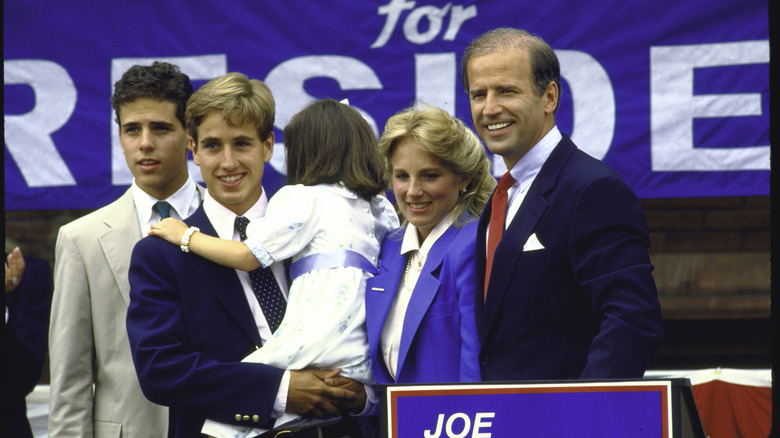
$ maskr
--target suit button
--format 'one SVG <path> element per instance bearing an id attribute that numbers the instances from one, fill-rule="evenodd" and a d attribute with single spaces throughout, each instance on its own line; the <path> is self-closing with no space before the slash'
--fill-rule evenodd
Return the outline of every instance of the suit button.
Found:
<path id="1" fill-rule="evenodd" d="M 248 415 L 244 415 L 243 418 L 244 421 L 248 421 L 250 420 L 250 416 Z"/>
<path id="2" fill-rule="evenodd" d="M 235 418 L 236 421 L 241 421 L 242 417 L 241 414 L 235 414 L 234 418 Z"/>
<path id="3" fill-rule="evenodd" d="M 489 357 L 487 356 L 484 356 L 480 357 L 480 364 L 483 366 L 487 366 L 489 363 Z"/>
<path id="4" fill-rule="evenodd" d="M 252 421 L 256 423 L 260 421 L 260 419 L 259 415 L 253 415 L 252 417 Z"/>

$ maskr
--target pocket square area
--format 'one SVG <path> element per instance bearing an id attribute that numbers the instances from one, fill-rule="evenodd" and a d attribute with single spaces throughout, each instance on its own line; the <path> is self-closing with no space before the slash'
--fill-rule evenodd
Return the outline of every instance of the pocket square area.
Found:
<path id="1" fill-rule="evenodd" d="M 523 247 L 523 251 L 535 251 L 544 249 L 544 247 L 534 232 L 527 240 Z"/>

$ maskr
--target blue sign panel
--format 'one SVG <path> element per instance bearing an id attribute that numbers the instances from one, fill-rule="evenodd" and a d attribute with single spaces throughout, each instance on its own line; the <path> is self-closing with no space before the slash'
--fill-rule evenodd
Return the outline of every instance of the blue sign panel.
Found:
<path id="1" fill-rule="evenodd" d="M 481 438 L 515 436 L 572 437 L 672 437 L 671 381 L 635 381 L 627 382 L 565 384 L 561 383 L 539 384 L 437 386 L 418 386 L 388 387 L 386 397 L 388 437 L 462 438 L 467 437 Z"/>
<path id="2" fill-rule="evenodd" d="M 764 195 L 769 193 L 769 59 L 768 3 L 764 1 L 661 0 L 640 2 L 590 2 L 551 0 L 543 3 L 512 0 L 416 0 L 259 2 L 246 0 L 181 2 L 10 0 L 4 2 L 4 138 L 5 208 L 10 210 L 98 208 L 119 196 L 132 180 L 121 151 L 109 101 L 113 84 L 130 65 L 162 59 L 177 63 L 198 85 L 232 70 L 265 81 L 273 91 L 277 106 L 275 155 L 265 175 L 265 186 L 271 194 L 284 183 L 283 129 L 292 116 L 315 97 L 347 98 L 380 134 L 387 117 L 418 100 L 441 107 L 471 124 L 469 103 L 459 79 L 458 61 L 466 45 L 479 34 L 499 26 L 521 27 L 540 35 L 556 50 L 561 62 L 563 85 L 557 124 L 579 147 L 613 167 L 642 198 L 711 196 Z M 503 173 L 503 161 L 494 160 L 494 175 Z M 192 174 L 200 180 L 198 168 L 191 163 Z"/>

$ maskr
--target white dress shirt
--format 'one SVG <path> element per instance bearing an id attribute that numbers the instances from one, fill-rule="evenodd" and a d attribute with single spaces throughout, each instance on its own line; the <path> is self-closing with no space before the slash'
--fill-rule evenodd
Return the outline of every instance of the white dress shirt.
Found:
<path id="1" fill-rule="evenodd" d="M 217 234 L 218 238 L 241 241 L 239 234 L 235 229 L 235 222 L 236 214 L 218 202 L 207 192 L 203 201 L 204 212 Z M 248 272 L 240 270 L 235 270 L 243 289 L 244 294 L 252 314 L 262 342 L 265 343 L 272 335 L 271 331 L 251 286 Z M 273 408 L 272 416 L 278 418 L 285 412 L 290 379 L 290 371 L 286 370 L 282 377 Z M 233 426 L 207 419 L 202 432 L 211 436 L 220 437 L 233 436 Z M 266 211 L 268 199 L 264 189 L 258 201 L 242 215 L 251 222 L 264 216 Z M 288 291 L 286 275 L 284 267 L 281 263 L 275 263 L 270 267 L 286 299 Z M 258 434 L 266 431 L 263 429 L 253 429 Z"/>
<path id="2" fill-rule="evenodd" d="M 234 226 L 237 215 L 217 201 L 207 192 L 204 198 L 204 211 L 219 238 L 240 241 L 240 237 Z M 248 271 L 235 270 L 242 285 L 247 302 L 254 317 L 261 340 L 265 343 L 272 335 L 250 283 Z M 261 198 L 243 215 L 251 222 L 264 216 L 266 211 L 268 199 L 264 189 Z M 287 282 L 284 266 L 280 263 L 274 263 L 270 267 L 286 299 L 287 296 Z"/>
<path id="3" fill-rule="evenodd" d="M 196 211 L 200 204 L 201 200 L 196 184 L 189 175 L 187 180 L 182 187 L 178 189 L 175 193 L 166 199 L 160 200 L 148 194 L 139 187 L 134 179 L 132 185 L 132 195 L 141 230 L 141 237 L 147 236 L 152 224 L 160 221 L 161 217 L 153 208 L 158 201 L 167 201 L 170 206 L 170 216 L 174 218 L 183 220 L 187 218 Z"/>
<path id="4" fill-rule="evenodd" d="M 510 173 L 515 180 L 514 184 L 507 192 L 508 197 L 505 224 L 505 230 L 509 225 L 515 216 L 521 205 L 529 188 L 538 174 L 549 156 L 563 137 L 555 125 L 539 142 L 535 145 L 510 169 Z"/>

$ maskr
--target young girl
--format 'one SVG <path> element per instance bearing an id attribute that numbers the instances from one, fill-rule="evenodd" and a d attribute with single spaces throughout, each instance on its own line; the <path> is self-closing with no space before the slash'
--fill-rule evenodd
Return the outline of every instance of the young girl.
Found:
<path id="1" fill-rule="evenodd" d="M 325 369 L 341 369 L 342 375 L 367 384 L 373 384 L 365 328 L 364 296 L 366 280 L 376 273 L 380 244 L 387 231 L 399 226 L 398 218 L 390 202 L 382 195 L 385 187 L 385 161 L 376 147 L 377 140 L 368 124 L 355 109 L 330 99 L 314 102 L 295 116 L 284 130 L 284 141 L 287 152 L 287 183 L 268 203 L 266 216 L 249 224 L 245 242 L 221 239 L 196 232 L 189 237 L 189 250 L 219 264 L 247 271 L 291 258 L 289 298 L 284 318 L 271 339 L 243 361 L 260 362 L 279 368 L 295 370 L 310 367 Z M 166 220 L 154 225 L 149 234 L 161 237 L 179 246 L 187 226 L 182 221 Z M 297 418 L 289 413 L 276 420 L 277 426 Z"/>

